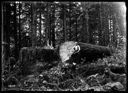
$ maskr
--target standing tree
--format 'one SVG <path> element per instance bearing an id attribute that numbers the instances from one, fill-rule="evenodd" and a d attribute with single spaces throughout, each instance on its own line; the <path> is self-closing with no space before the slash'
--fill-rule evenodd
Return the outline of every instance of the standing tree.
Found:
<path id="1" fill-rule="evenodd" d="M 117 47 L 117 34 L 118 28 L 117 17 L 115 13 L 114 18 L 114 29 L 113 34 L 114 46 Z"/>
<path id="2" fill-rule="evenodd" d="M 18 57 L 18 53 L 19 54 L 18 50 L 18 46 L 17 41 L 18 43 L 17 32 L 17 21 L 16 16 L 17 18 L 16 9 L 16 3 L 14 3 L 14 8 L 13 6 L 14 10 L 14 34 L 15 46 L 15 57 L 17 61 Z"/>
<path id="3" fill-rule="evenodd" d="M 65 4 L 63 4 L 63 36 L 65 42 L 66 40 L 66 11 Z"/>
<path id="4" fill-rule="evenodd" d="M 4 24 L 3 22 L 4 26 L 4 30 L 3 28 L 4 31 L 3 36 L 3 40 L 6 44 L 5 45 L 5 50 L 6 48 L 5 53 L 5 60 L 9 60 L 8 59 L 10 55 L 10 37 L 9 39 L 10 35 L 10 11 L 11 13 L 10 8 L 10 3 L 4 3 L 3 8 L 4 6 L 4 22 L 3 20 Z"/>
<path id="5" fill-rule="evenodd" d="M 49 38 L 49 31 L 50 33 L 49 29 L 50 31 L 49 26 L 49 3 L 47 1 L 46 9 L 45 18 L 46 30 L 45 28 L 46 34 L 46 45 L 48 46 L 50 41 Z"/>
<path id="6" fill-rule="evenodd" d="M 51 24 L 52 22 L 51 27 L 51 37 L 52 41 L 51 39 L 52 43 L 52 46 L 55 47 L 55 5 L 53 3 L 52 6 L 53 8 L 52 9 L 51 22 L 52 20 Z"/>
<path id="7" fill-rule="evenodd" d="M 41 19 L 42 15 L 41 17 L 42 13 L 41 4 L 40 2 L 40 13 L 38 14 L 40 14 L 39 18 L 40 16 L 39 20 L 40 18 L 39 27 L 40 25 L 39 30 L 40 36 L 39 40 L 40 44 L 41 47 L 41 41 L 42 43 L 41 39 L 41 35 L 42 29 L 41 30 L 42 25 L 41 21 L 42 23 L 42 17 Z"/>
<path id="8" fill-rule="evenodd" d="M 48 23 L 49 27 L 48 25 L 49 30 L 48 31 L 48 37 L 49 35 L 48 39 L 49 37 L 49 42 L 48 47 L 49 45 L 52 46 L 51 31 L 51 25 L 52 23 L 51 18 L 52 20 L 51 15 L 51 3 L 48 3 L 48 7 L 47 5 L 48 9 L 49 10 L 47 10 L 49 14 L 48 15 L 49 21 L 48 19 L 49 23 L 48 21 L 49 25 Z"/>
<path id="9" fill-rule="evenodd" d="M 19 1 L 18 9 L 19 9 L 18 13 L 19 12 L 18 16 L 19 20 L 18 18 L 19 24 L 18 23 L 19 30 L 18 28 L 19 32 L 19 44 L 18 42 L 19 48 L 19 52 L 21 48 L 21 18 L 20 20 L 21 13 L 21 9 L 22 5 Z"/>
<path id="10" fill-rule="evenodd" d="M 81 3 L 83 10 L 83 14 L 84 18 L 83 23 L 83 32 L 82 33 L 84 40 L 82 40 L 83 42 L 88 43 L 89 43 L 89 33 L 90 35 L 89 30 L 89 18 L 90 20 L 89 16 L 89 12 L 94 10 L 94 8 L 90 7 L 94 4 L 92 3 L 87 2 L 83 2 Z M 84 21 L 85 21 L 85 22 L 84 23 Z"/>
<path id="11" fill-rule="evenodd" d="M 104 38 L 104 44 L 106 47 L 109 43 L 109 24 L 108 20 L 109 14 L 109 6 L 107 4 L 103 4 L 103 14 L 102 12 L 103 16 L 103 20 L 102 18 L 103 22 L 102 20 L 103 26 L 104 36 L 103 40 Z"/>
<path id="12" fill-rule="evenodd" d="M 71 29 L 71 15 L 72 11 L 71 6 L 71 1 L 69 4 L 69 12 L 70 10 L 69 15 L 69 40 L 71 40 L 71 32 L 72 34 Z"/>
<path id="13" fill-rule="evenodd" d="M 84 29 L 83 29 L 84 42 L 89 43 L 89 25 L 88 25 L 89 24 L 89 21 L 88 21 L 89 20 L 89 15 L 88 16 L 89 8 L 90 8 L 90 6 L 88 2 L 83 2 L 82 5 L 83 6 L 83 12 L 84 12 L 85 22 L 83 22 L 83 27 Z M 84 21 L 84 20 L 83 21 Z M 86 23 L 85 23 L 86 22 Z"/>
<path id="14" fill-rule="evenodd" d="M 100 18 L 99 23 L 99 45 L 103 45 L 103 41 L 104 43 L 103 38 L 103 32 L 102 29 L 103 31 L 102 26 L 103 28 L 102 24 L 103 20 L 102 22 L 102 2 L 99 2 L 99 20 Z"/>
<path id="15" fill-rule="evenodd" d="M 75 32 L 76 30 L 75 35 L 76 41 L 78 41 L 77 33 L 78 35 L 77 28 L 77 18 L 78 18 L 76 14 L 76 27 L 74 28 L 76 28 Z"/>
<path id="16" fill-rule="evenodd" d="M 31 28 L 32 34 L 31 39 L 32 37 L 32 46 L 35 47 L 36 45 L 36 3 L 35 2 L 31 4 L 31 18 L 32 24 Z"/>

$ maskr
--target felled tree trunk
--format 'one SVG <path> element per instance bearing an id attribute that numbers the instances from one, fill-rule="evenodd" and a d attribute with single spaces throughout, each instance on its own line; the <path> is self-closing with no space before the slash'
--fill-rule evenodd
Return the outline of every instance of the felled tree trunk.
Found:
<path id="1" fill-rule="evenodd" d="M 86 64 L 85 64 L 77 65 L 79 64 L 75 65 L 70 66 L 72 65 L 65 66 L 63 69 L 62 67 L 62 71 L 65 71 L 65 73 L 72 74 L 73 76 L 77 76 L 88 77 L 88 76 L 98 74 L 103 75 L 105 72 L 106 74 L 105 69 L 108 68 L 114 73 L 117 74 L 126 74 L 126 66 L 119 66 L 121 65 L 116 66 L 110 65 L 108 66 L 103 63 L 99 64 L 95 63 L 90 63 L 92 64 L 88 63 Z"/>
<path id="2" fill-rule="evenodd" d="M 39 47 L 35 48 L 29 47 L 25 47 L 21 49 L 20 54 L 20 59 L 19 57 L 21 69 L 22 75 L 28 75 L 33 73 L 40 72 L 58 64 L 59 57 L 57 53 L 56 53 L 54 49 L 46 49 Z"/>
<path id="3" fill-rule="evenodd" d="M 111 48 L 110 50 L 109 48 L 102 46 L 89 44 L 80 42 L 69 41 L 67 42 L 66 42 L 60 45 L 59 53 L 60 55 L 61 60 L 64 64 L 65 62 L 74 63 L 72 62 L 78 63 L 82 62 L 84 60 L 86 62 L 90 62 L 95 61 L 99 58 L 102 58 L 107 56 L 111 56 L 112 54 Z"/>
<path id="4" fill-rule="evenodd" d="M 102 46 L 89 44 L 85 43 L 77 42 L 77 46 L 81 47 L 80 48 L 80 50 L 76 53 L 71 56 L 71 58 L 75 58 L 76 59 L 72 61 L 76 61 L 74 62 L 79 63 L 83 60 L 80 59 L 84 59 L 85 62 L 90 62 L 95 61 L 100 58 L 104 58 L 105 57 L 113 55 L 112 54 L 112 50 L 110 48 Z"/>
<path id="5" fill-rule="evenodd" d="M 105 68 L 110 68 L 111 71 L 115 73 L 122 74 L 126 73 L 126 67 L 124 66 L 111 66 L 111 65 L 107 67 L 106 65 L 100 64 L 87 64 L 89 65 L 84 65 L 84 66 L 77 69 L 77 73 L 81 74 L 86 77 L 86 76 L 93 75 L 98 73 L 103 74 L 105 72 Z"/>

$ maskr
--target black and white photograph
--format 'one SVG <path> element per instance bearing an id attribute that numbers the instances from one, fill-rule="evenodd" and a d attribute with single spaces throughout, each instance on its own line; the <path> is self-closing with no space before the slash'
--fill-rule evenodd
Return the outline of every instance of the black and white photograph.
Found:
<path id="1" fill-rule="evenodd" d="M 1 1 L 1 52 L 1 90 L 4 91 L 106 91 L 104 92 L 126 91 L 127 87 L 127 78 L 126 73 L 127 75 L 126 66 L 127 68 L 126 59 L 126 39 L 127 35 L 126 30 L 126 2 L 115 2 L 101 1 L 97 2 L 85 1 L 55 1 L 51 2 L 45 1 Z"/>

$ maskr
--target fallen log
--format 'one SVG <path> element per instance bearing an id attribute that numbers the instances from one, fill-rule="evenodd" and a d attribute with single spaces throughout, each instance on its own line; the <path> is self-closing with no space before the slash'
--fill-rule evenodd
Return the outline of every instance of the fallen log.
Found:
<path id="1" fill-rule="evenodd" d="M 87 76 L 92 75 L 98 73 L 103 74 L 105 71 L 106 65 L 101 65 L 91 64 L 87 64 L 89 65 L 84 65 L 84 66 L 77 69 L 77 73 L 81 74 L 86 77 Z M 121 67 L 119 66 L 108 66 L 108 67 L 113 73 L 120 74 L 126 74 L 126 67 L 122 66 Z"/>
<path id="2" fill-rule="evenodd" d="M 41 47 L 34 47 L 36 48 L 30 47 L 25 47 L 21 49 L 20 54 L 19 60 L 20 62 L 21 69 L 22 75 L 27 75 L 38 72 L 39 71 L 42 69 L 45 70 L 54 66 L 58 64 L 59 57 L 57 52 L 53 49 L 45 49 Z"/>
<path id="3" fill-rule="evenodd" d="M 84 60 L 86 62 L 90 62 L 95 61 L 99 58 L 103 58 L 107 56 L 111 56 L 113 51 L 109 48 L 104 46 L 94 45 L 80 42 L 68 41 L 69 42 L 62 43 L 59 48 L 59 52 L 62 63 L 78 63 L 78 64 Z"/>
<path id="4" fill-rule="evenodd" d="M 98 74 L 96 73 L 100 74 L 104 74 L 104 73 L 107 67 L 108 68 L 114 73 L 119 74 L 126 74 L 126 66 L 112 66 L 114 65 L 106 66 L 105 64 L 101 64 L 91 63 L 92 64 L 87 63 L 87 64 L 80 66 L 77 67 L 73 65 L 74 66 L 70 66 L 70 65 L 65 67 L 65 68 L 62 69 L 67 73 L 77 76 L 87 77 L 91 75 Z"/>

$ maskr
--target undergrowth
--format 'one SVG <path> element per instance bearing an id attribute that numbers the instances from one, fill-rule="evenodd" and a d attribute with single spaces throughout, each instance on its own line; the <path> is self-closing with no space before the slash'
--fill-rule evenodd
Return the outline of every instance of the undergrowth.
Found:
<path id="1" fill-rule="evenodd" d="M 126 75 L 125 71 L 121 73 L 117 71 L 116 73 L 109 69 L 116 67 L 121 67 L 125 68 L 126 64 L 126 59 L 123 52 L 119 51 L 118 52 L 113 54 L 112 56 L 102 59 L 100 59 L 96 62 L 88 64 L 84 64 L 84 66 L 82 65 L 83 66 L 82 68 L 80 64 L 77 71 L 77 68 L 76 71 L 72 71 L 72 68 L 65 68 L 68 70 L 66 70 L 59 65 L 56 66 L 51 68 L 51 69 L 43 71 L 40 73 L 35 73 L 31 75 L 29 75 L 25 77 L 19 75 L 16 72 L 12 74 L 8 74 L 10 73 L 5 69 L 8 68 L 8 64 L 5 65 L 5 68 L 4 73 L 2 77 L 3 85 L 3 89 L 4 91 L 13 90 L 17 91 L 21 90 L 26 91 L 85 91 L 89 90 L 98 91 L 125 91 L 126 89 Z M 91 72 L 94 66 L 94 71 L 96 68 L 96 70 L 100 69 L 99 65 L 100 66 L 104 68 L 103 73 L 96 72 L 95 71 L 93 75 Z M 85 65 L 89 65 L 86 67 L 92 67 L 92 69 L 83 69 Z M 86 71 L 90 73 L 88 75 L 86 72 Z M 16 67 L 18 73 L 18 67 L 17 68 Z"/>

